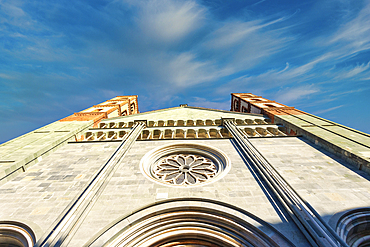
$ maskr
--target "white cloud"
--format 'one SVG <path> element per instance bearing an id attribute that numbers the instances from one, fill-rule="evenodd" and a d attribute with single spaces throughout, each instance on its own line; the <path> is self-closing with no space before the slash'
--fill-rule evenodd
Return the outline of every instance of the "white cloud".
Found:
<path id="1" fill-rule="evenodd" d="M 247 75 L 232 80 L 218 89 L 219 94 L 226 92 L 252 92 L 250 91 L 256 92 L 263 93 L 263 91 L 271 89 L 271 88 L 284 87 L 291 84 L 302 83 L 310 79 L 315 76 L 312 71 L 318 63 L 328 58 L 329 54 L 318 58 L 314 60 L 300 66 L 292 66 L 287 62 L 285 68 L 280 70 L 276 69 L 271 69 L 260 74 L 251 76 Z"/>
<path id="2" fill-rule="evenodd" d="M 120 91 L 119 90 L 115 90 L 101 89 L 100 91 L 103 97 L 109 99 L 113 98 L 119 95 L 120 95 Z"/>
<path id="3" fill-rule="evenodd" d="M 356 65 L 355 67 L 349 67 L 342 69 L 342 72 L 338 72 L 338 75 L 334 78 L 337 79 L 342 79 L 351 78 L 356 76 L 365 71 L 369 68 L 370 64 L 370 62 L 369 62 L 366 64 L 364 63 L 360 65 Z"/>
<path id="4" fill-rule="evenodd" d="M 0 74 L 0 78 L 14 80 L 12 79 L 17 79 L 15 77 L 7 74 L 1 73 Z"/>
<path id="5" fill-rule="evenodd" d="M 283 73 L 281 71 L 279 74 L 286 79 L 290 79 L 305 75 L 306 75 L 312 71 L 316 65 L 322 62 L 326 61 L 333 56 L 330 52 L 329 52 L 307 63 L 300 66 L 298 66 L 289 70 L 284 70 Z"/>
<path id="6" fill-rule="evenodd" d="M 217 49 L 227 49 L 233 46 L 238 45 L 246 41 L 247 36 L 261 28 L 260 21 L 243 22 L 237 21 L 232 21 L 224 24 L 224 25 L 217 29 L 209 35 L 208 40 L 205 44 L 208 48 Z"/>
<path id="7" fill-rule="evenodd" d="M 345 49 L 341 48 L 342 53 L 347 56 L 354 53 L 364 51 L 370 49 L 370 2 L 368 2 L 366 6 L 362 9 L 356 17 L 350 21 L 344 24 L 335 34 L 329 42 L 330 45 L 333 45 L 335 43 L 342 42 L 346 43 Z"/>
<path id="8" fill-rule="evenodd" d="M 39 104 L 64 98 L 88 96 L 84 102 L 93 102 L 97 96 L 108 98 L 124 93 L 140 95 L 140 105 L 150 109 L 167 106 L 187 98 L 191 100 L 188 104 L 219 109 L 229 109 L 229 99 L 225 100 L 231 92 L 250 92 L 268 97 L 272 93 L 279 92 L 278 99 L 285 103 L 296 101 L 299 105 L 318 104 L 320 100 L 334 101 L 344 97 L 344 92 L 354 94 L 347 97 L 354 99 L 366 88 L 370 78 L 369 63 L 362 61 L 370 47 L 370 2 L 358 13 L 359 4 L 349 4 L 349 8 L 327 8 L 327 13 L 321 12 L 318 19 L 308 11 L 291 14 L 289 9 L 297 9 L 301 4 L 297 2 L 282 11 L 271 9 L 265 0 L 255 0 L 255 5 L 262 4 L 268 8 L 261 12 L 247 3 L 237 11 L 229 11 L 236 6 L 232 1 L 164 0 L 124 0 L 96 3 L 92 1 L 79 1 L 66 5 L 52 1 L 29 1 L 25 5 L 23 0 L 0 0 L 0 36 L 5 42 L 1 42 L 0 55 L 5 62 L 0 75 L 5 89 L 0 97 L 5 102 L 13 102 L 18 99 L 24 99 L 32 103 L 34 110 Z M 82 102 L 70 100 L 65 102 L 71 109 Z M 342 10 L 351 12 L 344 18 L 337 18 Z M 333 1 L 314 1 L 326 6 Z M 307 7 L 314 9 L 316 3 L 307 3 Z M 318 25 L 319 19 L 325 21 Z"/>
<path id="9" fill-rule="evenodd" d="M 9 17 L 13 18 L 17 18 L 25 16 L 25 12 L 18 6 L 17 5 L 17 4 L 21 4 L 17 1 L 13 1 L 12 3 L 6 2 L 0 2 L 0 5 L 3 10 Z"/>
<path id="10" fill-rule="evenodd" d="M 142 11 L 138 21 L 140 26 L 145 34 L 156 41 L 169 43 L 178 41 L 184 38 L 202 26 L 202 23 L 205 17 L 205 8 L 192 1 L 188 1 L 184 2 L 180 1 L 160 0 L 151 0 L 153 1 L 148 1 L 142 6 Z"/>
<path id="11" fill-rule="evenodd" d="M 326 109 L 320 110 L 313 113 L 314 114 L 320 114 L 335 110 L 344 106 L 345 105 L 341 105 L 333 107 Z"/>
<path id="12" fill-rule="evenodd" d="M 211 62 L 205 62 L 197 61 L 195 55 L 191 53 L 182 53 L 175 57 L 170 61 L 168 63 L 167 70 L 162 72 L 168 74 L 168 80 L 170 83 L 180 87 L 188 87 L 204 82 L 209 81 L 217 77 L 217 73 L 212 67 Z"/>
<path id="13" fill-rule="evenodd" d="M 285 31 L 270 28 L 274 24 L 283 20 L 282 17 L 269 22 L 261 18 L 246 22 L 239 20 L 233 20 L 219 21 L 209 15 L 209 10 L 195 1 L 161 0 L 150 0 L 148 1 L 125 1 L 127 8 L 127 3 L 134 7 L 128 14 L 128 19 L 132 18 L 133 22 L 128 21 L 131 25 L 125 25 L 122 29 L 123 36 L 115 40 L 109 41 L 117 44 L 112 46 L 97 40 L 93 39 L 89 36 L 78 35 L 74 38 L 83 44 L 83 49 L 77 49 L 67 46 L 52 46 L 69 39 L 69 32 L 51 29 L 46 35 L 40 35 L 36 32 L 18 37 L 27 41 L 27 45 L 16 51 L 11 51 L 11 56 L 26 60 L 31 58 L 35 61 L 42 62 L 66 62 L 72 60 L 72 68 L 84 67 L 89 69 L 83 71 L 84 74 L 92 76 L 97 71 L 104 71 L 109 74 L 118 74 L 122 71 L 128 71 L 147 88 L 159 87 L 168 93 L 174 94 L 182 90 L 205 82 L 216 81 L 231 74 L 254 67 L 263 59 L 281 50 L 291 41 L 291 37 L 284 36 Z M 186 44 L 185 48 L 174 48 L 173 44 Z M 90 31 L 99 33 L 98 27 L 93 27 Z M 193 39 L 194 33 L 200 36 L 198 40 Z M 59 12 L 58 7 L 54 9 L 55 13 Z M 158 101 L 165 100 L 161 96 Z"/>
<path id="14" fill-rule="evenodd" d="M 355 93 L 357 93 L 370 89 L 370 88 L 360 88 L 360 89 L 345 91 L 334 93 L 330 94 L 329 97 L 336 97 L 350 94 Z"/>
<path id="15" fill-rule="evenodd" d="M 284 49 L 294 40 L 293 36 L 288 35 L 284 29 L 280 29 L 266 28 L 273 24 L 284 19 L 285 18 L 281 18 L 267 23 L 264 19 L 257 19 L 252 21 L 244 22 L 236 20 L 231 20 L 214 24 L 215 28 L 205 39 L 198 49 L 209 58 L 217 61 L 230 74 L 243 70 L 247 70 L 257 66 L 259 63 Z"/>
<path id="16" fill-rule="evenodd" d="M 366 37 L 366 39 L 369 39 L 370 26 L 365 24 L 369 24 L 370 22 L 369 15 L 370 17 L 370 3 L 367 3 L 367 4 L 359 13 L 354 19 L 346 23 L 339 29 L 335 35 L 332 40 L 332 42 L 335 42 L 341 40 L 355 40 L 364 37 Z"/>
<path id="17" fill-rule="evenodd" d="M 204 98 L 198 97 L 193 97 L 193 101 L 189 102 L 189 106 L 194 106 L 207 108 L 223 110 L 229 110 L 230 108 L 230 104 L 229 100 L 227 101 L 221 102 L 211 101 Z"/>
<path id="18" fill-rule="evenodd" d="M 217 29 L 209 35 L 208 39 L 209 39 L 206 45 L 214 49 L 225 49 L 239 45 L 244 42 L 250 39 L 254 32 L 255 33 L 260 32 L 260 35 L 264 33 L 267 34 L 267 33 L 271 34 L 274 32 L 264 31 L 262 29 L 277 23 L 285 19 L 286 18 L 280 18 L 269 22 L 264 23 L 264 19 L 257 19 L 252 21 L 244 22 L 236 20 L 228 21 L 224 23 Z M 279 34 L 283 33 L 275 33 L 276 39 Z"/>
<path id="19" fill-rule="evenodd" d="M 12 55 L 26 61 L 30 58 L 39 62 L 71 62 L 73 72 L 89 81 L 90 79 L 100 87 L 105 86 L 106 77 L 110 78 L 112 87 L 126 87 L 125 80 L 122 75 L 138 83 L 130 85 L 130 89 L 144 90 L 159 102 L 170 101 L 169 97 L 163 97 L 163 94 L 175 94 L 200 84 L 213 81 L 214 90 L 222 94 L 233 92 L 249 92 L 260 93 L 273 88 L 279 89 L 289 87 L 290 94 L 283 95 L 288 102 L 315 93 L 317 89 L 307 86 L 301 93 L 293 90 L 295 84 L 300 85 L 310 83 L 312 79 L 320 80 L 325 76 L 325 68 L 332 67 L 346 51 L 342 51 L 345 36 L 341 37 L 340 33 L 348 32 L 349 27 L 342 27 L 335 38 L 329 35 L 322 38 L 324 45 L 331 39 L 333 44 L 342 44 L 324 49 L 321 55 L 314 56 L 310 55 L 303 59 L 284 57 L 288 47 L 292 47 L 300 36 L 293 35 L 291 27 L 292 22 L 286 23 L 287 17 L 275 18 L 268 16 L 257 18 L 238 18 L 220 19 L 212 14 L 212 10 L 195 1 L 165 0 L 131 1 L 124 1 L 135 7 L 127 9 L 127 4 L 123 7 L 126 11 L 127 19 L 118 30 L 113 29 L 107 32 L 115 33 L 103 39 L 96 38 L 95 34 L 105 34 L 104 30 L 93 22 L 88 22 L 89 28 L 83 25 L 78 27 L 85 31 L 80 35 L 76 33 L 73 39 L 82 49 L 69 46 L 69 30 L 59 29 L 55 30 L 45 22 L 42 30 L 47 30 L 46 35 L 40 35 L 36 32 L 30 35 L 21 33 L 12 33 L 13 37 L 21 38 L 28 42 L 22 49 L 10 52 Z M 355 76 L 367 70 L 370 63 L 359 65 L 347 71 L 333 69 L 331 77 L 341 76 Z M 93 13 L 99 19 L 114 12 L 110 11 L 116 2 L 103 9 Z M 283 63 L 287 62 L 285 68 L 276 69 L 279 59 Z M 109 17 L 108 20 L 116 23 L 113 19 L 123 18 L 119 12 L 118 16 Z M 239 77 L 225 84 L 228 75 L 234 78 Z M 59 5 L 53 10 L 57 14 L 62 11 Z M 294 47 L 297 51 L 295 56 L 299 57 L 300 47 Z M 274 63 L 272 69 L 268 68 L 270 62 Z M 23 20 L 32 20 L 31 15 Z M 364 17 L 355 17 L 366 22 Z M 73 32 L 75 27 L 68 26 Z M 22 12 L 28 16 L 29 11 Z M 299 22 L 292 24 L 299 26 Z M 63 23 L 57 24 L 65 27 Z M 363 10 L 360 15 L 365 15 Z M 77 68 L 87 68 L 82 70 Z"/>
<path id="20" fill-rule="evenodd" d="M 23 1 L 14 0 L 10 1 L 0 1 L 0 24 L 6 23 L 12 26 L 15 26 L 22 31 L 35 29 L 35 22 L 23 9 Z M 8 28 L 9 27 L 5 27 L 3 30 Z"/>
<path id="21" fill-rule="evenodd" d="M 251 5 L 254 6 L 255 6 L 266 1 L 267 0 L 261 0 L 255 3 Z"/>
<path id="22" fill-rule="evenodd" d="M 297 100 L 300 99 L 300 100 L 306 97 L 319 91 L 318 89 L 311 85 L 306 85 L 302 86 L 294 88 L 289 88 L 282 90 L 279 93 L 278 91 L 276 99 L 278 102 L 285 103 L 289 103 Z"/>
<path id="23" fill-rule="evenodd" d="M 361 80 L 366 81 L 366 80 L 370 80 L 370 77 L 364 77 L 366 78 L 361 78 Z"/>

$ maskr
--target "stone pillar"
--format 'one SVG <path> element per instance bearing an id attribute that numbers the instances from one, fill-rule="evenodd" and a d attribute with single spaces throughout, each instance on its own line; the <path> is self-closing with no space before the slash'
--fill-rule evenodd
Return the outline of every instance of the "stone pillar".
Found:
<path id="1" fill-rule="evenodd" d="M 313 246 L 328 247 L 348 246 L 327 224 L 315 210 L 299 196 L 299 195 L 285 180 L 264 157 L 253 145 L 245 134 L 238 128 L 236 126 L 233 119 L 222 119 L 222 123 L 233 136 L 240 148 L 241 153 L 251 166 L 255 168 L 270 188 L 272 193 L 274 193 L 284 207 L 287 212 L 289 212 L 296 225 L 302 232 Z"/>
<path id="2" fill-rule="evenodd" d="M 121 143 L 108 160 L 99 170 L 93 178 L 91 179 L 78 197 L 70 203 L 52 226 L 36 244 L 35 247 L 60 246 L 67 246 L 69 242 L 92 207 L 105 187 L 110 178 L 114 173 L 125 155 L 134 143 L 146 125 L 145 121 L 138 121 L 134 125 L 129 134 L 125 136 Z"/>

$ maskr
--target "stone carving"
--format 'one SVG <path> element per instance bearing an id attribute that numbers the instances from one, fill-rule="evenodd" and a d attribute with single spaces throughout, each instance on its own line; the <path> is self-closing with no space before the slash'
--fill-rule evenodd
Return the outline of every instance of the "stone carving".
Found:
<path id="1" fill-rule="evenodd" d="M 143 174 L 149 179 L 157 183 L 173 187 L 191 187 L 202 186 L 206 184 L 215 182 L 227 174 L 231 166 L 229 158 L 222 151 L 208 145 L 202 145 L 191 142 L 180 142 L 158 147 L 146 153 L 140 162 L 140 168 Z"/>
<path id="2" fill-rule="evenodd" d="M 217 166 L 209 159 L 199 155 L 189 154 L 178 154 L 176 155 L 172 155 L 165 157 L 152 168 L 153 175 L 159 180 L 166 183 L 174 185 L 196 185 L 207 181 L 212 178 L 217 174 L 218 170 Z"/>

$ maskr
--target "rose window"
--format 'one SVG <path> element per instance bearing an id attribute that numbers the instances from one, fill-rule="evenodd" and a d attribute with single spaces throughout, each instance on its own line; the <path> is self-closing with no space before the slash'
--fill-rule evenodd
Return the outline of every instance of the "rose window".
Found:
<path id="1" fill-rule="evenodd" d="M 216 181 L 226 175 L 230 168 L 230 160 L 222 151 L 208 145 L 199 144 L 190 142 L 181 142 L 158 147 L 145 154 L 140 163 L 141 172 L 150 180 L 157 183 L 173 187 L 187 187 L 202 186 Z"/>
<path id="2" fill-rule="evenodd" d="M 194 185 L 205 182 L 212 178 L 216 175 L 218 170 L 216 165 L 209 159 L 199 155 L 185 154 L 179 154 L 177 155 L 171 155 L 163 159 L 152 168 L 153 175 L 159 180 L 163 182 L 175 185 Z"/>

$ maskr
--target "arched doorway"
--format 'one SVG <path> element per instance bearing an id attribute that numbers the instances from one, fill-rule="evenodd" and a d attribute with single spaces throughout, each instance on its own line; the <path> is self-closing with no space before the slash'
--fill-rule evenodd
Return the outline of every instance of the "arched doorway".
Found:
<path id="1" fill-rule="evenodd" d="M 32 247 L 35 243 L 35 236 L 31 228 L 26 225 L 22 223 L 9 221 L 0 221 L 0 247 Z"/>
<path id="2" fill-rule="evenodd" d="M 224 247 L 256 246 L 261 247 L 295 246 L 275 229 L 265 222 L 251 214 L 243 210 L 228 204 L 207 199 L 181 198 L 182 199 L 165 200 L 146 207 L 117 221 L 102 231 L 99 236 L 88 243 L 87 246 L 124 247 Z"/>
<path id="3" fill-rule="evenodd" d="M 336 229 L 339 236 L 351 247 L 361 247 L 370 246 L 370 208 L 360 208 L 358 209 L 349 210 L 341 214 L 340 218 L 337 222 Z"/>

